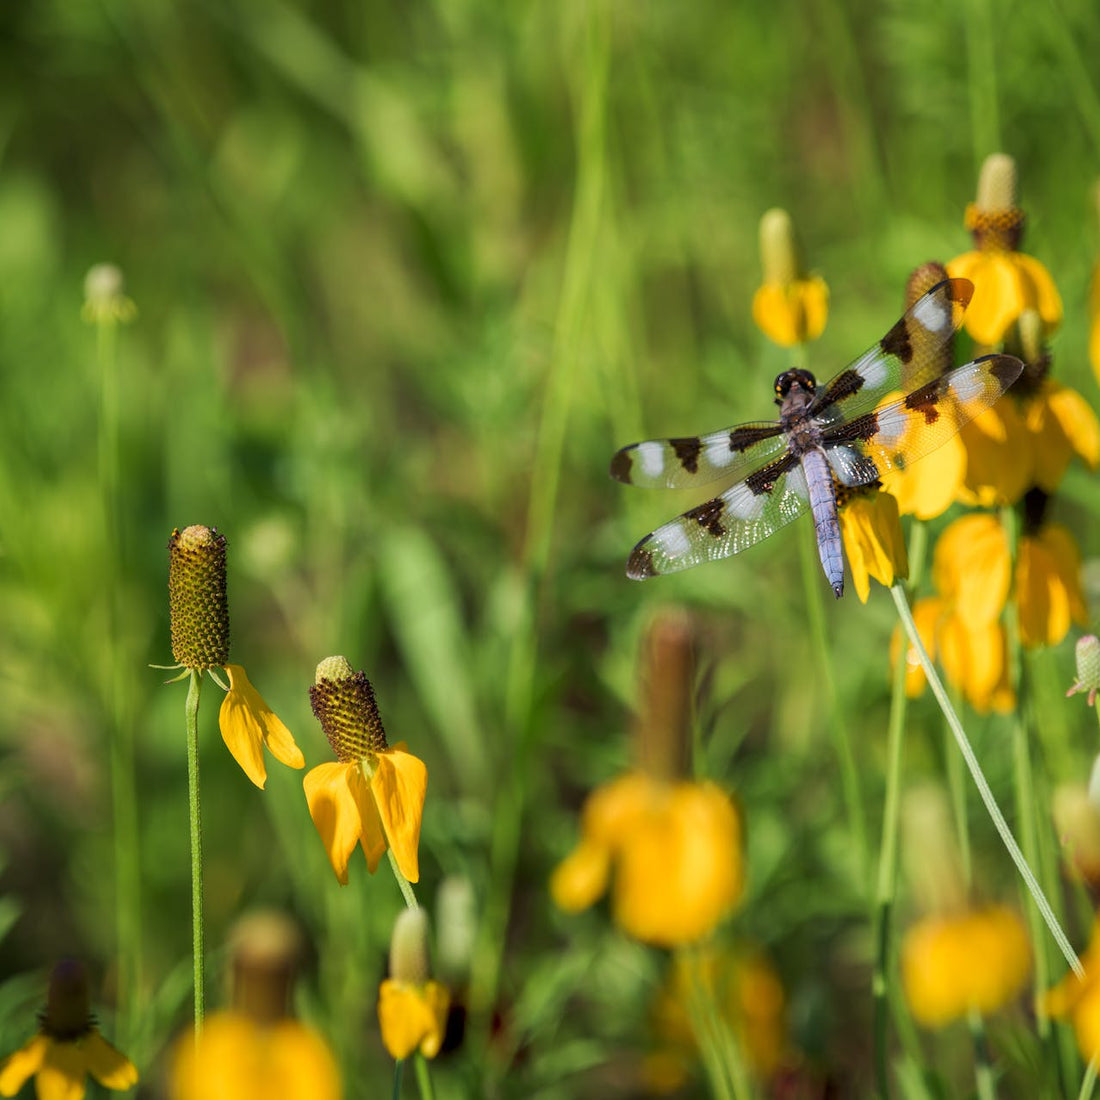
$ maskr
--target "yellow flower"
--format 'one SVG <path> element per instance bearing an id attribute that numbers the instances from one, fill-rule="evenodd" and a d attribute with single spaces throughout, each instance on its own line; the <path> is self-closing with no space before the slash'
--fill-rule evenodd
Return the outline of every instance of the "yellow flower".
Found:
<path id="1" fill-rule="evenodd" d="M 394 1060 L 404 1059 L 418 1049 L 425 1058 L 432 1058 L 438 1053 L 444 1037 L 450 997 L 445 987 L 429 978 L 428 947 L 428 922 L 424 909 L 402 910 L 395 923 L 391 939 L 389 965 L 391 975 L 380 984 L 378 1012 L 383 1042 Z"/>
<path id="2" fill-rule="evenodd" d="M 949 916 L 929 917 L 917 923 L 906 933 L 901 950 L 901 967 L 904 991 L 915 1020 L 927 1027 L 941 1027 L 974 1011 L 985 1015 L 1000 1009 L 1018 995 L 1027 980 L 1031 963 L 1029 942 L 1022 921 L 1013 911 L 1003 907 L 992 907 Z"/>
<path id="3" fill-rule="evenodd" d="M 324 1040 L 311 1029 L 288 1015 L 294 979 L 302 953 L 301 935 L 296 925 L 282 913 L 262 911 L 249 914 L 237 921 L 231 938 L 232 1009 L 208 1016 L 197 1043 L 191 1030 L 180 1036 L 173 1050 L 169 1072 L 170 1100 L 340 1100 L 343 1091 L 335 1060 Z"/>
<path id="4" fill-rule="evenodd" d="M 1023 228 L 1024 214 L 1016 205 L 1016 170 L 1014 160 L 1003 154 L 992 154 L 984 163 L 980 175 L 976 202 L 967 207 L 965 222 L 973 237 L 976 248 L 955 258 L 946 265 L 950 276 L 968 278 L 975 284 L 975 292 L 965 317 L 965 328 L 978 344 L 992 346 L 1001 341 L 1009 328 L 1026 309 L 1037 310 L 1048 334 L 1060 324 L 1063 311 L 1060 297 L 1048 271 L 1038 260 L 1017 251 Z"/>
<path id="5" fill-rule="evenodd" d="M 262 790 L 266 781 L 266 768 L 262 750 L 265 745 L 279 761 L 298 770 L 304 767 L 304 758 L 287 727 L 278 718 L 251 683 L 242 666 L 228 663 L 229 643 L 229 620 L 226 587 L 226 538 L 215 529 L 193 524 L 182 531 L 175 529 L 169 541 L 169 584 L 172 648 L 181 676 L 200 675 L 206 670 L 226 693 L 218 717 L 223 740 L 234 758 L 251 781 Z M 229 680 L 228 689 L 214 673 L 215 668 L 223 669 Z"/>
<path id="6" fill-rule="evenodd" d="M 646 1055 L 642 1073 L 650 1090 L 665 1094 L 682 1089 L 700 1052 L 693 1020 L 715 1016 L 738 1040 L 749 1064 L 760 1080 L 767 1080 L 780 1068 L 788 1051 L 786 999 L 780 979 L 767 959 L 761 953 L 702 948 L 677 953 L 654 1002 L 652 1020 L 656 1047 Z"/>
<path id="7" fill-rule="evenodd" d="M 1085 973 L 1083 980 L 1071 972 L 1057 985 L 1045 993 L 1039 1000 L 1039 1010 L 1048 1016 L 1058 1019 L 1071 1018 L 1080 1052 L 1086 1060 L 1100 1059 L 1100 921 L 1093 926 L 1089 947 L 1081 958 Z"/>
<path id="8" fill-rule="evenodd" d="M 338 1068 L 323 1038 L 295 1019 L 284 1018 L 266 1025 L 242 1013 L 226 1011 L 207 1016 L 199 1042 L 189 1030 L 176 1044 L 170 1071 L 170 1100 L 338 1100 L 343 1094 Z"/>
<path id="9" fill-rule="evenodd" d="M 550 891 L 559 907 L 572 913 L 589 906 L 603 893 L 614 869 L 612 901 L 614 919 L 630 936 L 655 945 L 668 946 L 695 942 L 710 933 L 721 919 L 735 907 L 743 891 L 740 820 L 731 800 L 710 782 L 664 782 L 640 773 L 628 773 L 597 789 L 587 800 L 582 817 L 582 841 L 554 872 Z"/>
<path id="10" fill-rule="evenodd" d="M 871 576 L 886 587 L 892 586 L 896 579 L 908 577 L 908 558 L 900 524 L 898 502 L 889 492 L 871 489 L 851 490 L 838 491 L 840 529 L 856 592 L 861 602 L 866 603 L 869 595 L 869 580 Z"/>
<path id="11" fill-rule="evenodd" d="M 1015 707 L 1015 695 L 1010 682 L 1006 633 L 1002 624 L 997 620 L 973 627 L 957 614 L 949 613 L 940 620 L 938 636 L 941 662 L 946 680 L 961 691 L 973 708 L 980 713 L 1008 713 Z"/>
<path id="12" fill-rule="evenodd" d="M 944 513 L 955 501 L 962 490 L 967 469 L 967 451 L 959 434 L 955 434 L 925 457 L 903 470 L 893 467 L 882 473 L 883 488 L 895 498 L 899 515 L 911 515 L 923 520 L 932 519 Z M 914 429 L 920 427 L 915 417 L 911 423 Z M 903 441 L 899 449 L 903 449 L 905 445 Z"/>
<path id="13" fill-rule="evenodd" d="M 760 222 L 760 246 L 764 272 L 763 283 L 753 296 L 753 320 L 769 339 L 783 347 L 798 345 L 817 338 L 825 326 L 828 310 L 828 288 L 820 276 L 807 276 L 801 270 L 791 220 L 785 210 L 773 209 L 765 213 Z"/>
<path id="14" fill-rule="evenodd" d="M 67 959 L 57 965 L 51 975 L 46 1010 L 42 1015 L 39 1032 L 21 1048 L 0 1063 L 0 1096 L 14 1097 L 29 1078 L 34 1077 L 38 1100 L 81 1100 L 85 1096 L 87 1073 L 110 1090 L 127 1090 L 138 1081 L 138 1073 L 132 1063 L 101 1036 L 89 1011 L 87 978 L 83 966 Z"/>
<path id="15" fill-rule="evenodd" d="M 944 598 L 954 614 L 972 631 L 996 621 L 1006 604 L 1011 581 L 1011 559 L 1008 540 L 1003 527 L 995 516 L 984 512 L 963 516 L 949 525 L 938 539 L 933 558 L 933 578 L 937 591 Z"/>
<path id="16" fill-rule="evenodd" d="M 966 455 L 966 469 L 962 484 L 957 493 L 957 499 L 964 503 L 981 507 L 996 507 L 1015 504 L 1022 496 L 1032 481 L 1034 466 L 1031 435 L 1014 396 L 1010 393 L 963 426 L 958 436 Z"/>
<path id="17" fill-rule="evenodd" d="M 404 743 L 389 747 L 369 681 L 362 672 L 354 672 L 345 657 L 329 657 L 318 665 L 314 686 L 310 688 L 311 706 L 340 762 L 318 765 L 305 776 L 304 787 L 310 813 L 340 884 L 348 883 L 348 860 L 357 843 L 361 846 L 372 875 L 387 849 L 391 848 L 401 874 L 410 882 L 418 882 L 418 845 L 428 774 L 423 762 L 406 751 Z"/>
<path id="18" fill-rule="evenodd" d="M 1068 633 L 1071 623 L 1086 624 L 1088 617 L 1080 577 L 1080 556 L 1072 536 L 1065 527 L 1055 524 L 1044 524 L 1035 533 L 1025 535 L 1020 539 L 1016 572 L 1016 591 L 1019 609 L 1019 627 L 1022 644 L 1028 648 L 1058 644 Z"/>
<path id="19" fill-rule="evenodd" d="M 1034 465 L 1031 482 L 1051 494 L 1058 486 L 1072 458 L 1076 456 L 1091 470 L 1096 470 L 1100 462 L 1100 423 L 1092 409 L 1079 393 L 1050 379 L 1044 379 L 1034 393 L 1027 397 L 1024 413 L 1028 430 L 1031 435 L 1031 449 Z"/>

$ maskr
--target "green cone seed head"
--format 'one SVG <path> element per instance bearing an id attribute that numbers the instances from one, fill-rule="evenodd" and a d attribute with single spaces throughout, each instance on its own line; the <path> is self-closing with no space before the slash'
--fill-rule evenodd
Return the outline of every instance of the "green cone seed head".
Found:
<path id="1" fill-rule="evenodd" d="M 175 660 L 185 668 L 197 671 L 227 665 L 229 652 L 229 623 L 226 580 L 226 539 L 214 529 L 194 524 L 182 531 L 174 530 L 168 544 L 170 554 L 169 581 L 172 649 Z"/>
<path id="2" fill-rule="evenodd" d="M 339 761 L 346 763 L 361 760 L 371 754 L 384 751 L 388 746 L 371 684 L 363 672 L 354 672 L 349 662 L 342 655 L 325 659 L 318 665 L 314 684 L 310 689 L 311 707 Z"/>
<path id="3" fill-rule="evenodd" d="M 46 1009 L 41 1018 L 42 1031 L 52 1038 L 63 1041 L 72 1041 L 86 1034 L 91 1029 L 92 1023 L 89 1007 L 88 983 L 85 969 L 81 963 L 71 959 L 63 959 L 53 970 L 50 977 Z"/>
<path id="4" fill-rule="evenodd" d="M 759 244 L 764 278 L 764 282 L 786 285 L 797 279 L 801 272 L 798 246 L 792 221 L 787 211 L 780 208 L 772 208 L 762 216 L 759 227 Z"/>
<path id="5" fill-rule="evenodd" d="M 395 980 L 419 986 L 427 982 L 430 974 L 428 959 L 428 919 L 424 908 L 402 910 L 395 922 L 390 944 L 390 977 Z"/>

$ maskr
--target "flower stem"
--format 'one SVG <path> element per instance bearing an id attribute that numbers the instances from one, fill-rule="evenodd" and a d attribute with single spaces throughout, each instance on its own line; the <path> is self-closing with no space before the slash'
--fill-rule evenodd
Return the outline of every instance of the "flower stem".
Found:
<path id="1" fill-rule="evenodd" d="M 1098 1072 L 1098 1062 L 1094 1059 L 1089 1062 L 1084 1076 L 1079 1094 L 1078 1100 L 1091 1100 Z"/>
<path id="2" fill-rule="evenodd" d="M 980 1014 L 973 1010 L 967 1015 L 975 1054 L 975 1064 L 976 1094 L 979 1100 L 995 1100 L 996 1096 L 994 1073 L 984 1023 Z"/>
<path id="3" fill-rule="evenodd" d="M 1070 944 L 1039 884 L 1006 823 L 965 732 L 919 636 L 904 591 L 899 584 L 890 589 L 901 621 L 934 695 L 950 727 L 988 813 L 995 827 L 1055 941 L 1070 966 L 1079 977 L 1084 978 L 1084 967 Z"/>
<path id="4" fill-rule="evenodd" d="M 395 1060 L 392 1093 L 392 1100 L 399 1100 L 401 1092 L 404 1065 L 406 1061 L 403 1059 Z"/>
<path id="5" fill-rule="evenodd" d="M 407 908 L 416 910 L 419 906 L 411 885 L 399 869 L 392 847 L 387 847 L 387 855 L 393 874 L 402 893 Z"/>
<path id="6" fill-rule="evenodd" d="M 198 714 L 201 690 L 201 672 L 191 669 L 186 707 L 187 747 L 191 861 L 194 1003 L 195 1035 L 197 1041 L 201 1034 L 205 1009 L 204 981 L 203 874 L 198 745 Z"/>
<path id="7" fill-rule="evenodd" d="M 905 690 L 906 660 L 903 650 L 895 667 L 888 729 L 886 783 L 875 902 L 874 923 L 876 954 L 872 984 L 874 1011 L 873 1039 L 875 1072 L 879 1097 L 885 1098 L 890 1096 L 887 1057 L 887 1029 L 892 909 L 895 895 L 903 750 L 907 699 Z"/>
<path id="8" fill-rule="evenodd" d="M 418 1086 L 422 1100 L 433 1100 L 434 1093 L 427 1059 L 423 1055 L 417 1054 L 415 1064 Z"/>

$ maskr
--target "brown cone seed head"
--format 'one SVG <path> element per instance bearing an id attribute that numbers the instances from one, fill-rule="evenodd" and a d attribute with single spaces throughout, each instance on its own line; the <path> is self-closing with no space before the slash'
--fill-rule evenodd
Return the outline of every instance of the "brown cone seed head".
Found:
<path id="1" fill-rule="evenodd" d="M 371 684 L 362 671 L 354 672 L 344 657 L 327 658 L 318 666 L 315 683 L 310 688 L 311 707 L 339 761 L 347 763 L 362 760 L 370 754 L 385 751 L 388 745 Z"/>
<path id="2" fill-rule="evenodd" d="M 231 939 L 233 986 L 232 1001 L 234 1009 L 264 1024 L 270 1024 L 288 1015 L 294 979 L 302 952 L 302 938 L 297 926 L 289 917 L 277 912 L 265 911 L 251 914 L 241 919 L 234 929 Z"/>
<path id="3" fill-rule="evenodd" d="M 47 1006 L 41 1020 L 42 1031 L 51 1038 L 63 1041 L 72 1041 L 88 1033 L 92 1026 L 89 1004 L 88 981 L 84 966 L 76 960 L 65 959 L 57 964 L 51 974 L 47 998 Z"/>
<path id="4" fill-rule="evenodd" d="M 229 624 L 226 577 L 226 540 L 215 528 L 193 525 L 183 530 L 175 529 L 169 541 L 169 584 L 172 649 L 175 660 L 185 668 L 198 671 L 226 665 L 229 654 Z"/>

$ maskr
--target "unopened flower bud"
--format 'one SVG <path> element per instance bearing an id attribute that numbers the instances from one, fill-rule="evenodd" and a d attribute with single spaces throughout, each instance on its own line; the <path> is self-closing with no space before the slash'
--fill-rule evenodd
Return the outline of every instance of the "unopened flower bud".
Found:
<path id="1" fill-rule="evenodd" d="M 430 974 L 428 956 L 428 918 L 424 909 L 404 909 L 396 919 L 391 939 L 389 962 L 390 977 L 395 981 L 417 986 L 427 983 Z"/>
<path id="2" fill-rule="evenodd" d="M 371 754 L 385 751 L 388 745 L 371 684 L 363 672 L 355 672 L 345 657 L 335 656 L 326 659 L 317 666 L 314 685 L 310 687 L 311 707 L 339 761 L 346 763 L 361 760 Z"/>
<path id="3" fill-rule="evenodd" d="M 1088 692 L 1087 700 L 1088 706 L 1093 706 L 1100 687 L 1100 639 L 1095 635 L 1087 635 L 1080 638 L 1076 645 L 1076 661 L 1077 681 L 1066 693 L 1067 697 L 1079 692 Z"/>
<path id="4" fill-rule="evenodd" d="M 175 660 L 185 668 L 196 671 L 226 666 L 229 655 L 229 624 L 226 577 L 226 538 L 215 529 L 193 524 L 182 531 L 174 530 L 169 541 L 169 582 L 172 649 Z"/>

